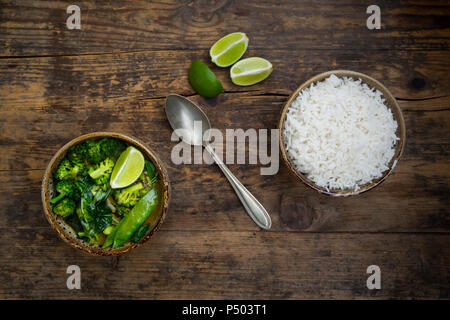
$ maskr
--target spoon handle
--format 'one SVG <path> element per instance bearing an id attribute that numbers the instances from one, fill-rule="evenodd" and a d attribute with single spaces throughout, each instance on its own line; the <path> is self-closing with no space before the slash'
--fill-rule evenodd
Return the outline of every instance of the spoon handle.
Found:
<path id="1" fill-rule="evenodd" d="M 266 230 L 270 229 L 272 224 L 271 219 L 269 215 L 265 209 L 260 203 L 240 182 L 231 172 L 223 162 L 217 155 L 208 143 L 205 147 L 211 155 L 214 160 L 221 169 L 224 174 L 235 191 L 238 197 L 249 215 L 258 226 Z"/>

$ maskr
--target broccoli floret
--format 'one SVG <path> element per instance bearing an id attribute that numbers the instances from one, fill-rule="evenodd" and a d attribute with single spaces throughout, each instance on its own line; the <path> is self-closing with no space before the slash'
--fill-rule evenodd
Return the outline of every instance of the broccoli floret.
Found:
<path id="1" fill-rule="evenodd" d="M 70 198 L 74 200 L 76 200 L 80 198 L 80 193 L 74 181 L 68 181 L 64 180 L 66 181 L 61 181 L 57 184 L 56 189 L 59 193 L 63 193 Z"/>
<path id="2" fill-rule="evenodd" d="M 90 167 L 88 172 L 91 178 L 95 180 L 96 185 L 101 185 L 106 184 L 109 180 L 111 174 L 114 167 L 114 161 L 108 158 L 98 164 L 91 167 Z"/>
<path id="3" fill-rule="evenodd" d="M 76 145 L 69 149 L 68 156 L 70 160 L 76 163 L 82 162 L 86 161 L 92 164 L 96 164 L 102 161 L 107 158 L 113 159 L 117 159 L 122 152 L 126 149 L 125 143 L 118 139 L 112 138 L 105 138 L 97 142 L 96 140 L 90 139 L 87 140 L 83 143 Z"/>
<path id="4" fill-rule="evenodd" d="M 59 193 L 59 195 L 50 201 L 52 204 L 56 203 L 66 196 L 75 200 L 79 199 L 80 197 L 80 193 L 76 185 L 73 181 L 67 180 L 62 180 L 56 185 L 56 189 Z"/>
<path id="5" fill-rule="evenodd" d="M 67 153 L 67 157 L 73 165 L 75 165 L 79 167 L 80 171 L 79 175 L 85 175 L 86 173 L 86 166 L 84 158 L 86 147 L 84 144 L 79 144 L 72 147 L 71 147 Z"/>
<path id="6" fill-rule="evenodd" d="M 75 212 L 76 206 L 75 201 L 69 198 L 64 198 L 64 199 L 60 201 L 57 205 L 53 207 L 53 211 L 54 213 L 63 217 L 67 217 L 71 215 Z"/>
<path id="7" fill-rule="evenodd" d="M 100 140 L 99 144 L 104 157 L 112 158 L 113 159 L 117 159 L 120 155 L 126 148 L 126 147 L 125 143 L 120 140 L 112 138 L 105 138 L 101 140 Z"/>
<path id="8" fill-rule="evenodd" d="M 142 182 L 138 182 L 126 188 L 114 191 L 114 198 L 118 204 L 123 206 L 126 207 L 131 207 L 135 205 L 143 195 L 144 195 L 148 192 L 148 188 L 144 187 L 143 183 Z"/>
<path id="9" fill-rule="evenodd" d="M 87 149 L 85 144 L 83 143 L 73 146 L 68 150 L 67 155 L 70 161 L 78 163 L 79 162 L 84 162 L 84 155 Z"/>
<path id="10" fill-rule="evenodd" d="M 68 180 L 75 179 L 79 173 L 80 175 L 84 169 L 81 165 L 76 164 L 72 164 L 67 158 L 64 158 L 60 163 L 55 173 L 55 178 L 59 180 Z"/>
<path id="11" fill-rule="evenodd" d="M 78 177 L 82 177 L 86 175 L 87 173 L 87 168 L 85 163 L 84 160 L 77 160 L 79 159 L 71 161 L 71 162 L 74 166 L 78 167 Z"/>
<path id="12" fill-rule="evenodd" d="M 84 158 L 90 163 L 95 164 L 101 162 L 105 157 L 101 151 L 100 145 L 99 143 L 94 141 L 95 140 L 86 140 L 83 147 L 82 147 Z"/>

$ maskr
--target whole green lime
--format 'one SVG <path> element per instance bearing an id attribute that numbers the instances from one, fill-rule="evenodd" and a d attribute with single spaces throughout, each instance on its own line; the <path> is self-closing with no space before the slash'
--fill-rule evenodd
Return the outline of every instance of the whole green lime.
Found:
<path id="1" fill-rule="evenodd" d="M 221 83 L 215 75 L 202 61 L 198 60 L 194 60 L 191 65 L 189 69 L 189 81 L 192 87 L 196 92 L 202 96 L 207 98 L 211 98 L 215 97 L 224 91 Z"/>

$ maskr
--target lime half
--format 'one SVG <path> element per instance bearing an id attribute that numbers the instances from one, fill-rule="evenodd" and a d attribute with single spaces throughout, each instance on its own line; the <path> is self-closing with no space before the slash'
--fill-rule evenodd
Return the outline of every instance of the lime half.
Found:
<path id="1" fill-rule="evenodd" d="M 227 67 L 231 65 L 240 59 L 243 55 L 247 49 L 249 40 L 245 33 L 239 32 L 235 32 L 227 35 L 220 39 L 211 47 L 210 52 L 211 59 L 213 63 L 220 67 Z"/>
<path id="2" fill-rule="evenodd" d="M 191 65 L 189 69 L 189 81 L 193 89 L 202 96 L 209 98 L 215 97 L 224 91 L 221 83 L 215 75 L 204 63 L 199 60 L 194 60 Z"/>
<path id="3" fill-rule="evenodd" d="M 267 78 L 271 74 L 273 67 L 271 63 L 267 60 L 262 58 L 256 57 L 252 57 L 250 58 L 244 59 L 234 64 L 230 71 L 230 76 L 233 83 L 237 85 L 244 86 L 252 85 L 257 83 Z"/>
<path id="4" fill-rule="evenodd" d="M 122 188 L 126 187 L 130 185 L 135 182 L 142 173 L 144 168 L 145 160 L 143 154 L 137 149 L 131 146 L 130 146 L 120 155 L 112 171 L 110 184 L 112 189 Z"/>

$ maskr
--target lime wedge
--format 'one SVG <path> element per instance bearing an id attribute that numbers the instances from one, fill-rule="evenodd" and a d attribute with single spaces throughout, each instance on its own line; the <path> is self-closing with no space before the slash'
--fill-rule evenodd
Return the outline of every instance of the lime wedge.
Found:
<path id="1" fill-rule="evenodd" d="M 267 78 L 271 74 L 273 67 L 271 63 L 267 60 L 262 58 L 256 57 L 252 57 L 250 58 L 244 59 L 234 64 L 230 71 L 230 76 L 233 83 L 237 85 L 244 86 L 252 85 L 261 81 Z"/>
<path id="2" fill-rule="evenodd" d="M 189 69 L 189 81 L 193 89 L 202 96 L 209 98 L 215 97 L 219 94 L 223 92 L 223 88 L 221 83 L 215 75 L 204 63 L 199 60 L 194 60 L 191 65 Z"/>
<path id="3" fill-rule="evenodd" d="M 136 181 L 143 171 L 144 167 L 145 160 L 143 154 L 138 150 L 134 147 L 130 146 L 120 155 L 113 169 L 111 176 L 110 184 L 112 189 L 122 188 L 126 187 L 130 185 Z"/>
<path id="4" fill-rule="evenodd" d="M 249 40 L 245 33 L 239 32 L 235 32 L 237 33 L 232 33 L 225 36 L 220 39 L 211 47 L 210 52 L 211 59 L 213 63 L 220 67 L 226 67 L 231 65 L 240 59 L 243 55 L 247 49 Z"/>

